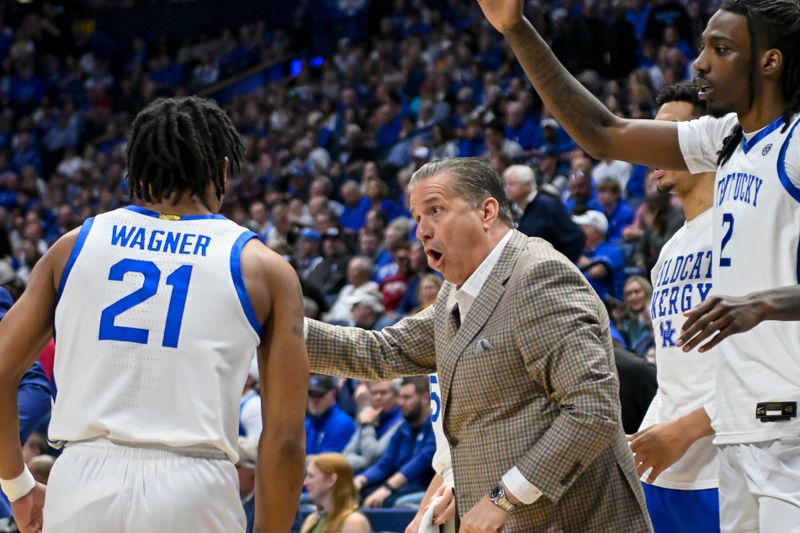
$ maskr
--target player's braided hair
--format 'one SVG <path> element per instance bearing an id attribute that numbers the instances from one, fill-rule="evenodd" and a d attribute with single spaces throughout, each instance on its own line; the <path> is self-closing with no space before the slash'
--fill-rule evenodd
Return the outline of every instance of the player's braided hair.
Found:
<path id="1" fill-rule="evenodd" d="M 127 151 L 128 174 L 131 196 L 148 202 L 161 201 L 175 192 L 177 202 L 183 194 L 195 195 L 204 200 L 209 181 L 214 184 L 217 198 L 221 198 L 224 192 L 223 172 L 227 156 L 231 173 L 239 173 L 244 157 L 244 149 L 238 133 L 227 115 L 214 103 L 195 96 L 174 98 L 161 98 L 146 106 L 136 117 L 133 123 Z"/>
<path id="2" fill-rule="evenodd" d="M 748 30 L 751 37 L 751 53 L 750 96 L 752 105 L 754 83 L 753 79 L 757 61 L 757 51 L 759 47 L 764 50 L 776 48 L 782 52 L 784 64 L 781 83 L 783 96 L 788 104 L 783 114 L 784 131 L 789 127 L 792 116 L 800 110 L 800 0 L 724 0 L 721 9 L 745 16 L 747 20 Z M 742 126 L 737 124 L 731 135 L 725 138 L 722 148 L 719 153 L 718 164 L 723 164 L 730 158 L 743 137 Z"/>

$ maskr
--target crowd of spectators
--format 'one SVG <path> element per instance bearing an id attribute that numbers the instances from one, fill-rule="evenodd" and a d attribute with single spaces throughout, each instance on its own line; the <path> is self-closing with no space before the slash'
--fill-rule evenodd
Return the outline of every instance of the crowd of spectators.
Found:
<path id="1" fill-rule="evenodd" d="M 647 278 L 662 245 L 683 224 L 680 204 L 655 189 L 654 170 L 612 160 L 595 160 L 578 147 L 540 103 L 504 40 L 484 20 L 475 2 L 467 0 L 323 1 L 307 0 L 296 3 L 295 28 L 275 29 L 258 20 L 239 27 L 202 31 L 176 43 L 164 38 L 120 43 L 95 28 L 67 24 L 66 9 L 47 2 L 35 7 L 0 6 L 0 282 L 17 298 L 36 262 L 56 239 L 91 216 L 128 203 L 125 163 L 126 138 L 133 115 L 155 97 L 194 94 L 255 65 L 292 55 L 300 59 L 299 68 L 250 92 L 221 102 L 242 135 L 248 160 L 240 175 L 229 177 L 223 214 L 258 233 L 266 244 L 290 260 L 302 278 L 307 316 L 377 330 L 431 303 L 441 282 L 429 269 L 407 209 L 407 185 L 414 170 L 431 159 L 455 156 L 485 156 L 503 177 L 522 231 L 544 237 L 577 263 L 613 313 L 616 342 L 645 360 L 653 357 L 647 298 L 651 290 Z M 656 95 L 662 85 L 688 78 L 701 30 L 716 4 L 707 0 L 529 0 L 525 11 L 561 59 L 615 114 L 652 119 Z M 309 451 L 343 451 L 358 430 L 356 422 L 375 401 L 365 401 L 358 383 L 318 376 L 309 392 Z M 336 447 L 322 446 L 321 415 L 337 404 L 344 429 Z M 307 31 L 326 22 L 318 9 L 328 4 L 339 6 L 338 17 L 325 34 Z"/>

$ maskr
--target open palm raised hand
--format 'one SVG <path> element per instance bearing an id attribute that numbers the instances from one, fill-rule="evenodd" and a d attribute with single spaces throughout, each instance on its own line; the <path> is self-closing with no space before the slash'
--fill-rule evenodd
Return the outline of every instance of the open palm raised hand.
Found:
<path id="1" fill-rule="evenodd" d="M 505 33 L 510 30 L 523 21 L 523 0 L 477 0 L 478 3 L 487 19 L 498 32 Z"/>

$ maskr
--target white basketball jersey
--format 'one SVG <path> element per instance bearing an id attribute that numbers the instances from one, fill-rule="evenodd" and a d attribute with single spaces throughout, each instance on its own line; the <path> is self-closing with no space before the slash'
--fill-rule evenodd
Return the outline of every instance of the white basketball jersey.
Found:
<path id="1" fill-rule="evenodd" d="M 54 373 L 57 390 L 49 432 L 51 441 L 78 441 L 102 437 L 121 443 L 150 444 L 209 451 L 220 450 L 234 461 L 238 459 L 236 450 L 240 398 L 254 351 L 260 342 L 261 330 L 245 289 L 240 266 L 241 249 L 255 234 L 219 215 L 172 217 L 131 205 L 85 221 L 62 276 L 55 316 L 56 346 Z"/>
<path id="2" fill-rule="evenodd" d="M 441 400 L 440 389 L 438 379 L 438 375 L 434 373 L 429 375 L 429 385 L 431 409 L 431 420 L 435 438 L 436 450 L 432 462 L 432 466 L 437 474 L 444 476 L 447 483 L 452 487 L 453 483 L 452 462 L 449 444 L 444 433 L 442 412 L 443 408 Z"/>
<path id="3" fill-rule="evenodd" d="M 712 402 L 714 394 L 714 378 L 716 370 L 716 350 L 702 354 L 694 350 L 687 354 L 674 345 L 687 318 L 682 314 L 695 307 L 707 298 L 712 287 L 712 212 L 710 209 L 686 223 L 663 247 L 651 274 L 653 289 L 650 311 L 655 335 L 658 390 L 640 427 L 644 428 L 683 416 Z M 706 489 L 718 486 L 718 470 L 717 451 L 710 436 L 696 441 L 677 462 L 660 474 L 653 484 L 665 488 L 687 490 Z"/>
<path id="4" fill-rule="evenodd" d="M 728 161 L 716 170 L 714 201 L 713 294 L 739 296 L 758 291 L 796 285 L 800 280 L 800 135 L 796 132 L 800 120 L 796 115 L 785 132 L 782 118 L 744 139 Z M 800 419 L 795 417 L 785 421 L 761 422 L 756 416 L 757 404 L 763 402 L 800 402 L 800 322 L 767 321 L 748 332 L 732 336 L 720 344 L 716 391 L 717 412 L 713 422 L 718 444 L 766 441 L 783 437 L 800 435 Z M 722 120 L 703 119 L 679 124 L 681 148 L 691 172 L 707 171 L 716 167 L 716 152 L 737 121 L 734 114 Z"/>

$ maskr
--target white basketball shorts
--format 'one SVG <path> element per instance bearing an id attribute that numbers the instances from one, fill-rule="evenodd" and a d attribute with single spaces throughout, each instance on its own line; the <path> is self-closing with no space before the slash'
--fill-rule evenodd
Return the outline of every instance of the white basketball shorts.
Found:
<path id="1" fill-rule="evenodd" d="M 239 496 L 237 475 L 234 465 L 222 454 L 187 455 L 162 448 L 145 448 L 116 444 L 104 439 L 68 444 L 63 453 L 56 461 L 50 474 L 44 511 L 44 533 L 116 533 L 139 532 L 166 533 L 214 533 L 245 532 L 245 516 Z"/>
<path id="2" fill-rule="evenodd" d="M 720 445 L 720 464 L 719 487 L 721 528 L 722 533 L 800 533 L 800 438 L 790 438 L 757 443 Z"/>

